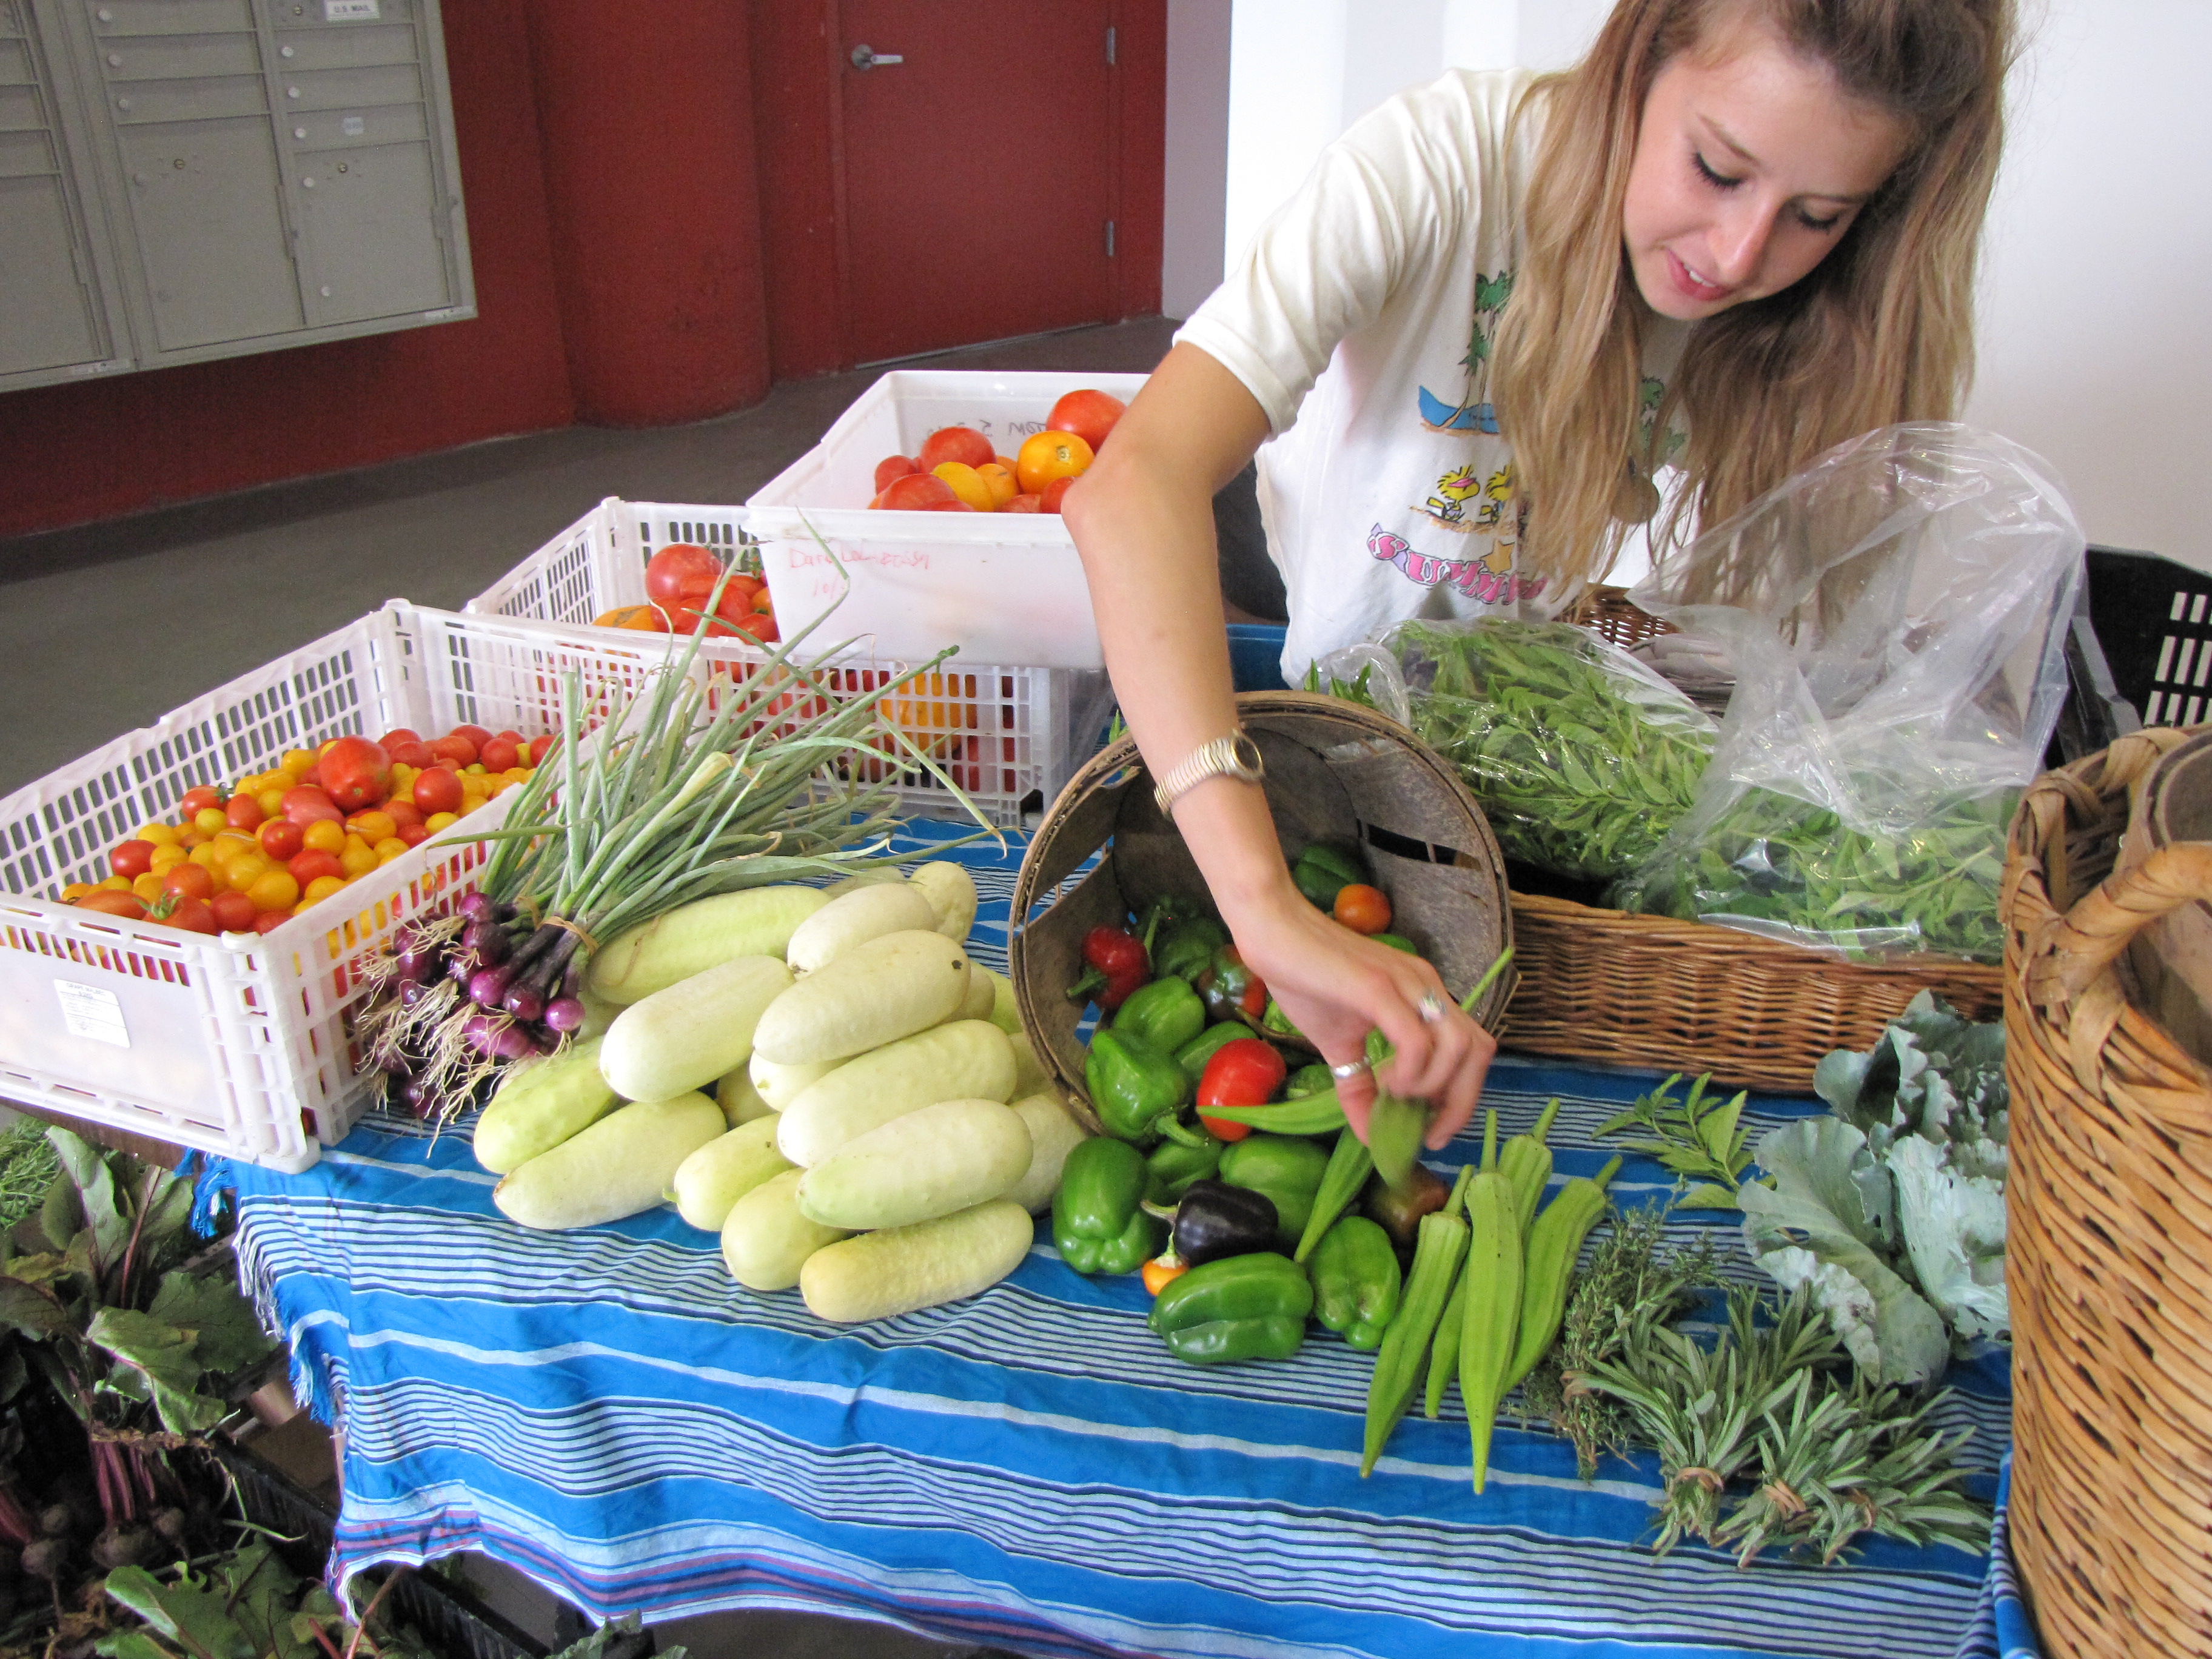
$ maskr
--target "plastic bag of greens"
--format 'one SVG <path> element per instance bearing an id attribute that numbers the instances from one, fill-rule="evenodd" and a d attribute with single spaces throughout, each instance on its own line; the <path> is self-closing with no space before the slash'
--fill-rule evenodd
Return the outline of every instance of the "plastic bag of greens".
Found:
<path id="1" fill-rule="evenodd" d="M 2007 440 L 1950 422 L 1883 428 L 1844 445 L 1656 567 L 1631 599 L 1723 650 L 1735 665 L 1739 681 L 1695 806 L 1615 896 L 1626 907 L 1716 922 L 1861 958 L 1929 950 L 1994 962 L 2002 953 L 1996 897 L 2016 790 L 2038 772 L 2066 690 L 2062 638 L 2081 576 L 2084 536 L 2048 464 Z"/>
<path id="2" fill-rule="evenodd" d="M 1716 723 L 1656 673 L 1596 635 L 1571 625 L 1483 617 L 1471 622 L 1407 622 L 1393 628 L 1375 645 L 1334 654 L 1320 666 L 1329 679 L 1394 714 L 1456 767 L 1481 805 L 1507 857 L 1560 875 L 1609 881 L 1649 855 L 1674 820 L 1689 809 L 1714 743 Z"/>

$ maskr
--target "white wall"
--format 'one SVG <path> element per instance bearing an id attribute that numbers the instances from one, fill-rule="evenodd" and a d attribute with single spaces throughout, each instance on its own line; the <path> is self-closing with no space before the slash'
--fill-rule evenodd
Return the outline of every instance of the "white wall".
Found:
<path id="1" fill-rule="evenodd" d="M 1226 198 L 1231 0 L 1169 0 L 1162 314 L 1184 318 L 1218 284 L 1224 273 L 1224 210 Z"/>
<path id="2" fill-rule="evenodd" d="M 2203 94 L 2203 64 L 2212 61 L 2212 6 L 2201 0 L 2028 0 L 2030 44 L 2013 83 L 2007 157 L 1988 228 L 1979 328 L 1980 375 L 1966 417 L 2043 453 L 2067 479 L 2091 540 L 2154 550 L 2212 571 L 2212 313 L 2204 273 L 2212 270 L 2212 197 L 2203 159 L 2212 154 L 2212 100 Z M 1266 215 L 1296 187 L 1324 144 L 1381 99 L 1454 66 L 1562 68 L 1578 58 L 1608 9 L 1608 0 L 1233 0 L 1227 92 L 1223 258 L 1234 260 Z"/>

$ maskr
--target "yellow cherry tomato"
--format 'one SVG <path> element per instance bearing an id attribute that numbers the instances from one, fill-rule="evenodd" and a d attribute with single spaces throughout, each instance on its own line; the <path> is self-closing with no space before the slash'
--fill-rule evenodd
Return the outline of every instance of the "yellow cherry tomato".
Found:
<path id="1" fill-rule="evenodd" d="M 72 883 L 65 885 L 61 890 L 59 896 L 60 902 L 66 903 L 73 903 L 78 899 L 97 890 L 92 884 L 82 883 Z"/>
<path id="2" fill-rule="evenodd" d="M 241 854 L 231 860 L 222 871 L 222 879 L 232 890 L 246 893 L 269 871 L 277 867 L 274 860 L 260 852 Z"/>
<path id="3" fill-rule="evenodd" d="M 130 893 L 132 890 L 131 880 L 119 876 L 109 876 L 97 884 L 98 889 Z"/>
<path id="4" fill-rule="evenodd" d="M 397 824 L 390 816 L 383 811 L 372 810 L 356 814 L 349 823 L 349 828 L 373 848 L 381 842 L 396 835 Z"/>
<path id="5" fill-rule="evenodd" d="M 410 849 L 407 843 L 395 835 L 378 840 L 372 848 L 381 863 L 403 854 Z"/>
<path id="6" fill-rule="evenodd" d="M 288 869 L 273 864 L 244 891 L 258 910 L 289 909 L 299 902 L 301 893 L 299 884 Z"/>
<path id="7" fill-rule="evenodd" d="M 280 758 L 278 769 L 295 779 L 316 764 L 317 757 L 315 753 L 302 749 L 292 749 L 285 751 Z"/>
<path id="8" fill-rule="evenodd" d="M 302 841 L 306 848 L 334 854 L 339 853 L 345 844 L 347 834 L 343 824 L 333 820 L 323 819 L 310 823 L 303 831 Z"/>
<path id="9" fill-rule="evenodd" d="M 255 797 L 258 805 L 261 807 L 264 820 L 283 816 L 283 797 L 290 786 L 288 781 L 283 786 L 271 786 L 258 792 Z"/>
<path id="10" fill-rule="evenodd" d="M 149 860 L 149 867 L 155 873 L 164 873 L 188 860 L 187 849 L 173 844 L 158 847 Z"/>
<path id="11" fill-rule="evenodd" d="M 149 872 L 131 879 L 129 890 L 143 902 L 151 907 L 166 890 L 166 883 L 163 876 Z"/>
<path id="12" fill-rule="evenodd" d="M 308 883 L 302 896 L 302 908 L 310 907 L 340 890 L 346 884 L 340 877 L 321 876 Z"/>
<path id="13" fill-rule="evenodd" d="M 221 808 L 210 807 L 202 809 L 193 815 L 192 823 L 193 826 L 210 836 L 216 836 L 229 827 L 228 817 Z"/>
<path id="14" fill-rule="evenodd" d="M 149 823 L 138 828 L 135 838 L 149 842 L 157 848 L 173 847 L 178 844 L 179 830 L 177 827 L 164 823 Z"/>
<path id="15" fill-rule="evenodd" d="M 357 836 L 349 836 L 337 855 L 341 866 L 348 878 L 355 878 L 377 867 L 377 856 L 370 848 Z"/>
<path id="16" fill-rule="evenodd" d="M 426 830 L 434 834 L 458 822 L 459 815 L 453 812 L 441 812 L 429 816 L 425 822 Z"/>
<path id="17" fill-rule="evenodd" d="M 219 873 L 223 863 L 222 850 L 214 840 L 209 839 L 193 847 L 189 855 L 190 861 L 209 871 L 211 874 Z"/>

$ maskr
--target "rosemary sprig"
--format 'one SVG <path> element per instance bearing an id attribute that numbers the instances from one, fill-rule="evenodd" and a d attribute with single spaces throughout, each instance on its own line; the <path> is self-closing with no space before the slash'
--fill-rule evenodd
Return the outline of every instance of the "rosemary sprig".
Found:
<path id="1" fill-rule="evenodd" d="M 1737 1208 L 1736 1193 L 1744 1171 L 1752 1164 L 1751 1132 L 1739 1122 L 1748 1095 L 1741 1091 L 1723 1103 L 1717 1091 L 1709 1097 L 1710 1073 L 1699 1077 L 1680 1102 L 1672 1092 L 1682 1076 L 1675 1073 L 1594 1132 L 1600 1138 L 1634 1128 L 1646 1131 L 1645 1138 L 1628 1143 L 1630 1150 L 1654 1158 L 1671 1171 L 1697 1183 L 1676 1200 L 1677 1208 Z"/>

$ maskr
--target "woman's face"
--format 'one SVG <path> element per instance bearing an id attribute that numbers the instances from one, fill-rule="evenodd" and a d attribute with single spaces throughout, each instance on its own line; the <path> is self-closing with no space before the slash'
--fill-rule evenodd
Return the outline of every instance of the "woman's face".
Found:
<path id="1" fill-rule="evenodd" d="M 1660 69 L 1647 95 L 1624 204 L 1624 243 L 1641 295 L 1656 313 L 1692 321 L 1784 289 L 1811 271 L 1842 239 L 1857 212 L 1902 158 L 1906 137 L 1897 122 L 1870 105 L 1841 95 L 1825 66 L 1796 56 L 1764 28 L 1742 25 L 1705 50 L 1680 53 Z"/>

